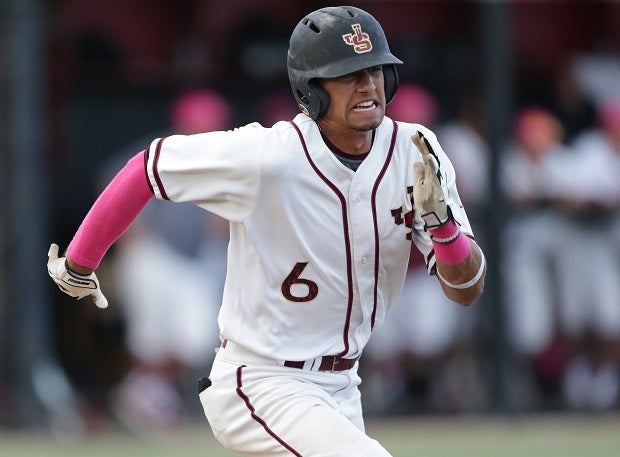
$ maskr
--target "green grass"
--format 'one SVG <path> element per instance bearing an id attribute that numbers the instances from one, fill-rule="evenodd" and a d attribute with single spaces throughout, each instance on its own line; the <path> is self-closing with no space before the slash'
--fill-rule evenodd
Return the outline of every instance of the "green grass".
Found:
<path id="1" fill-rule="evenodd" d="M 436 457 L 620 457 L 620 417 L 596 417 L 554 416 L 513 419 L 490 417 L 463 417 L 456 419 L 434 419 L 381 423 L 376 424 L 368 431 L 377 436 L 394 456 L 401 457 L 415 456 Z"/>
<path id="2" fill-rule="evenodd" d="M 608 416 L 566 416 L 540 416 L 515 419 L 487 416 L 446 418 L 440 417 L 374 420 L 367 423 L 368 433 L 379 440 L 395 457 L 607 457 L 620 457 L 620 415 Z M 59 441 L 44 435 L 30 434 L 0 433 L 0 456 L 39 457 L 99 457 L 120 456 L 142 457 L 231 457 L 236 455 L 222 449 L 214 440 L 206 423 L 204 427 L 193 426 L 180 432 L 160 435 L 156 438 L 139 439 L 120 431 L 103 432 L 75 442 Z"/>

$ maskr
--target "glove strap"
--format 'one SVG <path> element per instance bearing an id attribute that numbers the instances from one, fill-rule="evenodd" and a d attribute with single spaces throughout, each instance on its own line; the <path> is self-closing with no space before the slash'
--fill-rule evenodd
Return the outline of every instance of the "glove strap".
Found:
<path id="1" fill-rule="evenodd" d="M 66 278 L 66 282 L 71 285 L 88 289 L 97 289 L 98 286 L 96 281 L 92 277 L 92 275 L 82 275 L 70 269 L 67 259 L 65 259 L 65 268 L 70 278 Z"/>
<path id="2" fill-rule="evenodd" d="M 438 228 L 444 224 L 450 219 L 450 214 L 446 219 L 442 221 L 435 211 L 430 212 L 426 213 L 421 216 L 425 224 L 424 228 L 427 230 L 432 230 Z"/>
<path id="3" fill-rule="evenodd" d="M 445 219 L 442 220 L 438 214 L 434 210 L 423 214 L 421 216 L 424 222 L 424 228 L 426 231 L 435 230 L 440 228 L 453 219 L 451 207 L 447 205 L 447 213 Z"/>

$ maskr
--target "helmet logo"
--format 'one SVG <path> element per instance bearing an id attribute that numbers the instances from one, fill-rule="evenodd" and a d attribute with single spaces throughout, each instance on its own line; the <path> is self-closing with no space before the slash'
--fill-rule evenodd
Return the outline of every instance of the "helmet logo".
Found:
<path id="1" fill-rule="evenodd" d="M 352 27 L 355 33 L 350 33 L 342 35 L 343 40 L 347 45 L 351 45 L 356 53 L 360 54 L 368 52 L 372 50 L 372 43 L 368 34 L 363 32 L 360 24 L 353 24 Z"/>

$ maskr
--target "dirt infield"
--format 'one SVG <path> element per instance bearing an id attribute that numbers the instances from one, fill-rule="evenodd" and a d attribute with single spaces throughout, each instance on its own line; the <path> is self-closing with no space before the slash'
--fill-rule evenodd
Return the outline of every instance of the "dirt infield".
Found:
<path id="1" fill-rule="evenodd" d="M 411 417 L 369 420 L 367 425 L 368 433 L 379 440 L 396 457 L 620 457 L 620 414 L 587 416 L 579 415 L 541 415 L 508 418 L 504 416 Z M 225 451 L 214 440 L 209 429 L 205 426 L 194 425 L 177 432 L 148 437 L 136 437 L 120 430 L 109 430 L 78 440 L 58 440 L 44 434 L 23 434 L 0 432 L 0 456 L 38 457 L 106 457 L 113 455 L 132 457 L 230 457 L 236 455 Z"/>

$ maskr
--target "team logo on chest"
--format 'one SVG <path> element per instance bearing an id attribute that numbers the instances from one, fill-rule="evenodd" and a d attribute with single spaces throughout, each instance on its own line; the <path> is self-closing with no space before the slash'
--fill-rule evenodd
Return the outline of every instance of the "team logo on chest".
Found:
<path id="1" fill-rule="evenodd" d="M 342 35 L 343 40 L 346 44 L 351 45 L 356 53 L 360 54 L 368 52 L 372 50 L 372 43 L 368 34 L 363 32 L 360 24 L 353 24 L 352 27 L 355 33 L 350 33 Z"/>
<path id="2" fill-rule="evenodd" d="M 413 209 L 405 213 L 402 205 L 401 207 L 391 210 L 391 215 L 396 225 L 404 225 L 408 229 L 406 233 L 406 240 L 412 240 L 412 234 L 414 217 L 414 213 Z M 411 203 L 411 207 L 414 208 L 413 201 L 413 186 L 407 186 L 407 193 L 409 197 Z"/>

